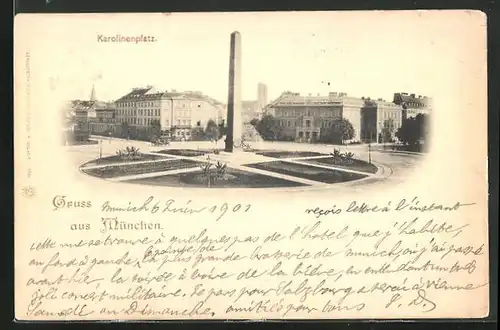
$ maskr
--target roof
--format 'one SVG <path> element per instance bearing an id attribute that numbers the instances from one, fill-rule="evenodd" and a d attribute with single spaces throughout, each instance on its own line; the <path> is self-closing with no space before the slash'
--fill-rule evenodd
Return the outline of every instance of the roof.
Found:
<path id="1" fill-rule="evenodd" d="M 116 100 L 116 102 L 125 101 L 132 101 L 149 99 L 170 98 L 192 99 L 199 100 L 203 100 L 220 107 L 225 105 L 223 103 L 208 96 L 198 91 L 186 91 L 182 92 L 172 91 L 168 91 L 160 92 L 156 91 L 154 87 L 150 86 L 143 88 L 134 88 L 132 91 Z"/>
<path id="2" fill-rule="evenodd" d="M 95 101 L 78 101 L 74 106 L 75 111 L 85 111 L 90 110 L 94 107 Z"/>
<path id="3" fill-rule="evenodd" d="M 399 93 L 395 93 L 393 102 L 396 104 L 403 104 L 403 103 L 410 106 L 415 106 L 424 107 L 429 105 L 431 100 L 431 99 L 426 96 L 416 95 L 417 94 Z"/>
<path id="4" fill-rule="evenodd" d="M 280 106 L 298 106 L 309 105 L 316 106 L 339 105 L 343 103 L 344 98 L 348 98 L 344 94 L 340 95 L 330 96 L 314 96 L 310 95 L 306 96 L 303 96 L 298 93 L 285 92 L 279 97 L 268 105 L 271 107 Z"/>
<path id="5" fill-rule="evenodd" d="M 92 101 L 72 100 L 74 101 L 70 101 L 71 109 L 73 111 L 82 111 L 97 110 L 112 109 L 113 107 L 112 103 L 105 102 L 99 101 Z"/>
<path id="6" fill-rule="evenodd" d="M 151 98 L 160 96 L 163 93 L 148 93 L 153 90 L 153 87 L 149 86 L 148 87 L 142 88 L 136 88 L 132 89 L 132 91 L 118 99 L 117 101 L 136 100 L 134 99 L 141 98 Z"/>

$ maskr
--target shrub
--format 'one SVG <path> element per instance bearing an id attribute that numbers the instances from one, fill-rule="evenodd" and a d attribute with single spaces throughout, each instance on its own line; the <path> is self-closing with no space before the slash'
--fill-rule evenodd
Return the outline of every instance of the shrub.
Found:
<path id="1" fill-rule="evenodd" d="M 353 164 L 354 162 L 354 154 L 351 152 L 347 152 L 343 154 L 342 155 L 343 161 L 348 164 Z"/>
<path id="2" fill-rule="evenodd" d="M 215 167 L 216 168 L 216 172 L 215 179 L 223 179 L 225 175 L 226 171 L 227 164 L 223 164 L 218 161 Z"/>
<path id="3" fill-rule="evenodd" d="M 339 149 L 334 149 L 333 153 L 330 154 L 332 155 L 334 160 L 334 164 L 338 163 L 337 162 L 342 160 L 342 155 Z"/>
<path id="4" fill-rule="evenodd" d="M 126 147 L 125 149 L 121 149 L 117 151 L 116 152 L 120 159 L 125 160 L 138 160 L 143 158 L 141 152 L 140 154 L 139 150 L 140 149 L 133 146 L 131 147 Z"/>

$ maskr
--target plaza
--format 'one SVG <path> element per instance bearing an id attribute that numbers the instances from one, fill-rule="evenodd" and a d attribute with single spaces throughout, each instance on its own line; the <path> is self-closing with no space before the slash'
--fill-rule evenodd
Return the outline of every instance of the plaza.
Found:
<path id="1" fill-rule="evenodd" d="M 331 154 L 338 146 L 320 144 L 308 145 L 289 142 L 260 142 L 252 145 L 253 151 L 239 153 L 229 157 L 224 153 L 213 154 L 214 147 L 223 149 L 223 141 L 215 143 L 201 141 L 173 142 L 169 147 L 154 147 L 147 142 L 97 137 L 92 138 L 98 140 L 99 144 L 64 147 L 79 182 L 98 188 L 102 183 L 112 187 L 123 184 L 123 189 L 136 189 L 141 186 L 165 192 L 187 192 L 207 187 L 205 183 L 184 177 L 202 173 L 200 165 L 208 162 L 226 164 L 228 175 L 233 179 L 217 181 L 209 187 L 210 191 L 229 192 L 236 190 L 259 194 L 263 192 L 291 193 L 296 192 L 309 195 L 322 194 L 327 192 L 340 193 L 376 191 L 388 186 L 393 186 L 404 182 L 416 167 L 422 162 L 423 156 L 419 154 L 385 151 L 381 148 L 372 148 L 368 150 L 368 145 L 356 145 L 340 147 L 353 153 L 355 158 L 360 161 L 365 168 L 354 169 L 344 166 L 332 164 L 324 161 L 334 158 Z M 128 147 L 138 148 L 144 158 L 139 160 L 115 161 L 117 151 Z M 374 169 L 371 171 L 365 167 L 371 162 Z"/>
<path id="2" fill-rule="evenodd" d="M 75 154 L 76 165 L 81 175 L 116 184 L 129 184 L 168 189 L 184 189 L 205 188 L 231 190 L 235 189 L 277 191 L 312 191 L 332 188 L 357 190 L 378 184 L 403 180 L 409 168 L 418 163 L 420 156 L 408 153 L 387 152 L 383 150 L 372 149 L 371 145 L 356 144 L 336 146 L 324 144 L 301 144 L 296 142 L 258 141 L 245 140 L 242 101 L 241 33 L 235 31 L 230 35 L 229 77 L 226 124 L 226 135 L 217 141 L 176 141 L 166 145 L 107 137 L 92 137 L 98 144 L 68 148 Z M 152 93 L 148 89 L 133 91 L 132 95 L 119 100 L 118 109 L 136 105 L 129 100 L 145 97 L 156 97 L 164 94 Z M 311 128 L 314 112 L 309 103 L 305 108 L 309 117 L 300 117 L 307 129 Z M 295 123 L 293 135 L 303 136 L 302 125 Z M 138 103 L 149 107 L 162 103 L 156 99 Z M 321 101 L 320 111 L 332 110 L 331 105 Z M 161 115 L 162 110 L 146 111 L 147 115 Z M 338 111 L 344 118 L 350 112 L 344 107 Z M 295 110 L 297 102 L 288 100 L 283 106 L 293 106 Z M 127 108 L 118 113 L 137 115 Z M 319 135 L 319 131 L 307 131 L 306 134 Z M 130 124 L 143 123 L 134 117 Z M 342 93 L 341 101 L 350 100 Z M 282 97 L 279 102 L 273 102 L 274 106 L 283 103 Z M 356 127 L 355 132 L 359 135 L 362 130 Z M 262 87 L 262 94 L 268 93 Z M 211 114 L 205 109 L 202 113 Z M 147 124 L 153 120 L 148 117 Z M 357 112 L 356 118 L 361 118 Z"/>

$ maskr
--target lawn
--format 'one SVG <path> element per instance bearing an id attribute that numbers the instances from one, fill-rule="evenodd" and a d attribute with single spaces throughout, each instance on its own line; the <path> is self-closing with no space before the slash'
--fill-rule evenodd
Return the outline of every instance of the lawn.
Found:
<path id="1" fill-rule="evenodd" d="M 268 157 L 277 158 L 289 158 L 304 157 L 319 156 L 326 155 L 321 153 L 316 152 L 302 151 L 260 151 L 262 152 L 257 152 L 256 154 Z"/>
<path id="2" fill-rule="evenodd" d="M 352 163 L 346 163 L 346 161 L 338 161 L 340 160 L 335 161 L 333 157 L 326 158 L 322 158 L 305 160 L 300 161 L 312 164 L 325 165 L 329 165 L 334 166 L 340 168 L 370 173 L 376 173 L 379 169 L 374 165 L 369 163 L 358 159 L 351 159 Z"/>
<path id="3" fill-rule="evenodd" d="M 111 178 L 123 176 L 133 175 L 157 172 L 179 169 L 198 167 L 200 163 L 195 161 L 180 159 L 173 159 L 162 162 L 148 163 L 124 165 L 112 165 L 100 168 L 86 169 L 82 169 L 83 172 L 90 175 L 101 178 Z"/>
<path id="4" fill-rule="evenodd" d="M 227 169 L 227 176 L 225 180 L 217 180 L 211 184 L 211 188 L 262 188 L 285 187 L 296 187 L 305 186 L 304 184 L 272 177 L 234 169 Z M 150 185 L 186 187 L 203 188 L 207 187 L 206 179 L 201 176 L 200 172 L 191 172 L 181 174 L 167 175 L 151 178 L 137 179 L 125 181 L 125 182 Z"/>
<path id="5" fill-rule="evenodd" d="M 193 157 L 202 156 L 208 154 L 213 154 L 213 150 L 201 150 L 181 149 L 167 149 L 159 151 L 155 152 L 157 153 L 182 156 L 189 157 Z"/>
<path id="6" fill-rule="evenodd" d="M 352 173 L 330 169 L 326 169 L 312 166 L 291 163 L 280 161 L 259 163 L 246 165 L 246 166 L 258 169 L 302 178 L 326 183 L 339 183 L 361 179 L 367 177 L 366 175 Z"/>
<path id="7" fill-rule="evenodd" d="M 165 159 L 171 159 L 172 157 L 156 155 L 146 154 L 141 154 L 139 158 L 134 160 L 128 159 L 122 159 L 120 156 L 116 155 L 105 157 L 98 159 L 96 159 L 84 164 L 83 166 L 104 165 L 110 164 L 115 164 L 128 163 L 142 161 L 147 161 Z"/>

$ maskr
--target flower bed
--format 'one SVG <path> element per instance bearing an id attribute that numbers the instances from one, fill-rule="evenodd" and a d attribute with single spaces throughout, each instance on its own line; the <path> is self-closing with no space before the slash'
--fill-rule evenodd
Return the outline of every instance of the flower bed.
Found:
<path id="1" fill-rule="evenodd" d="M 339 183 L 361 179 L 367 177 L 366 175 L 335 170 L 333 169 L 328 169 L 305 165 L 290 163 L 282 161 L 274 161 L 268 162 L 245 165 L 249 167 L 268 171 L 302 178 L 315 181 L 327 183 Z"/>
<path id="2" fill-rule="evenodd" d="M 266 188 L 289 187 L 296 187 L 305 186 L 305 184 L 295 182 L 244 171 L 233 169 L 227 169 L 227 176 L 223 179 L 215 181 L 211 183 L 211 188 Z M 124 182 L 151 185 L 201 188 L 207 188 L 206 178 L 200 176 L 200 172 L 192 172 L 186 173 L 160 176 L 156 177 L 130 180 Z"/>
<path id="3" fill-rule="evenodd" d="M 318 152 L 300 151 L 263 151 L 261 152 L 257 152 L 258 155 L 275 158 L 287 158 L 304 157 L 319 156 L 326 155 Z"/>
<path id="4" fill-rule="evenodd" d="M 195 161 L 180 159 L 174 159 L 163 162 L 145 163 L 140 164 L 118 165 L 112 165 L 99 168 L 86 169 L 82 169 L 83 172 L 90 175 L 101 178 L 111 178 L 123 176 L 133 175 L 165 171 L 188 168 L 198 167 L 200 163 Z"/>
<path id="5" fill-rule="evenodd" d="M 166 154 L 182 156 L 189 157 L 193 157 L 202 156 L 208 154 L 213 154 L 215 150 L 201 150 L 181 149 L 169 149 L 165 150 L 157 151 L 156 153 Z"/>
<path id="6" fill-rule="evenodd" d="M 84 164 L 84 166 L 102 165 L 113 164 L 129 163 L 141 161 L 148 161 L 166 159 L 164 160 L 171 159 L 171 157 L 165 156 L 146 154 L 140 154 L 139 158 L 132 160 L 115 155 L 94 160 Z"/>
<path id="7" fill-rule="evenodd" d="M 344 161 L 337 159 L 333 157 L 313 159 L 303 160 L 304 162 L 312 164 L 325 165 L 329 165 L 334 166 L 340 168 L 370 173 L 376 173 L 379 169 L 374 165 L 369 163 L 358 159 L 351 159 L 348 161 Z"/>

